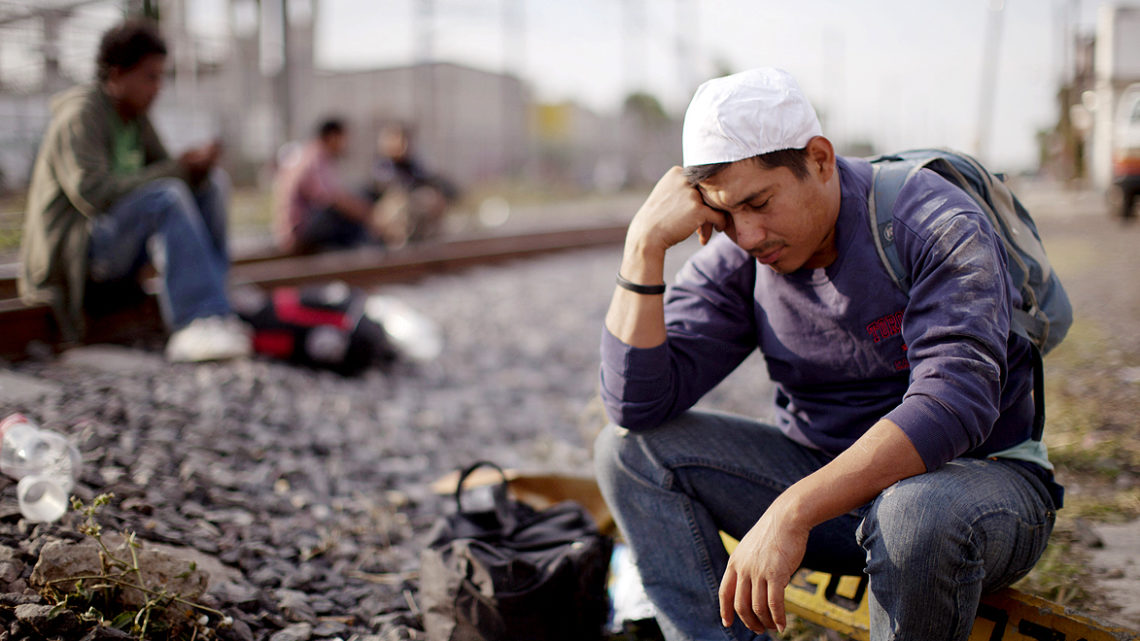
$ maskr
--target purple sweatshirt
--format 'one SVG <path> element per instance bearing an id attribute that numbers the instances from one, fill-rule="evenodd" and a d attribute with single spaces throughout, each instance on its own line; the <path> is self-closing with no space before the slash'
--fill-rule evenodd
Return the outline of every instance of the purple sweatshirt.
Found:
<path id="1" fill-rule="evenodd" d="M 1006 270 L 1006 253 L 988 219 L 965 194 L 927 169 L 908 182 L 896 201 L 894 232 L 899 255 L 912 277 L 909 299 L 893 283 L 875 249 L 868 222 L 867 202 L 872 172 L 866 160 L 838 158 L 842 197 L 836 228 L 838 257 L 831 266 L 780 275 L 758 262 L 721 234 L 688 260 L 667 295 L 665 309 L 668 337 L 663 345 L 646 349 L 632 348 L 604 330 L 602 342 L 601 393 L 611 419 L 632 430 L 654 427 L 688 409 L 759 347 L 776 390 L 774 409 L 777 426 L 791 439 L 835 456 L 847 448 L 878 420 L 885 417 L 902 427 L 930 471 L 959 456 L 986 456 L 1030 439 L 1032 427 L 1032 359 L 1028 341 L 1010 332 L 1010 310 L 1022 301 Z"/>

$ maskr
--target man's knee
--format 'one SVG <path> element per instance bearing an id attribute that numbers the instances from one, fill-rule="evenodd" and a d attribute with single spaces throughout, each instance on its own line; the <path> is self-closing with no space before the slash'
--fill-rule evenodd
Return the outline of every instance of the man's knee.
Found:
<path id="1" fill-rule="evenodd" d="M 917 570 L 922 566 L 935 564 L 938 557 L 948 555 L 961 559 L 970 542 L 971 507 L 958 496 L 954 496 L 953 488 L 940 485 L 918 476 L 903 480 L 887 488 L 871 505 L 858 531 L 859 541 L 867 552 L 870 562 L 881 561 Z"/>
<path id="2" fill-rule="evenodd" d="M 618 472 L 619 466 L 618 462 L 621 457 L 620 449 L 627 446 L 628 430 L 611 423 L 603 428 L 594 441 L 594 462 L 596 474 L 599 484 L 604 488 L 612 487 L 615 476 Z"/>
<path id="3" fill-rule="evenodd" d="M 197 207 L 193 195 L 185 181 L 179 178 L 168 177 L 155 179 L 145 186 L 160 202 L 156 213 L 166 216 L 173 215 L 188 215 L 197 211 Z"/>
<path id="4" fill-rule="evenodd" d="M 652 443 L 645 442 L 655 434 L 653 430 L 646 432 L 634 432 L 612 423 L 604 428 L 595 440 L 594 453 L 596 477 L 604 492 L 610 491 L 626 483 L 632 482 L 636 484 L 648 486 L 658 486 L 664 482 L 669 473 L 652 452 Z"/>
<path id="5" fill-rule="evenodd" d="M 215 167 L 209 173 L 203 183 L 203 188 L 216 193 L 225 199 L 232 190 L 232 182 L 228 173 L 219 167 Z"/>

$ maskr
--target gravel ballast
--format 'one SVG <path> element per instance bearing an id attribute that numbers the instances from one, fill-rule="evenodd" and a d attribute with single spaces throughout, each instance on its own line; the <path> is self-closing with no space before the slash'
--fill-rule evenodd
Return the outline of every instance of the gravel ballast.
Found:
<path id="1" fill-rule="evenodd" d="M 521 470 L 589 475 L 591 440 L 606 419 L 596 398 L 599 336 L 621 253 L 609 247 L 475 269 L 382 290 L 439 324 L 446 345 L 442 355 L 429 363 L 400 362 L 350 378 L 264 359 L 195 365 L 169 365 L 161 358 L 162 337 L 145 337 L 135 346 L 88 346 L 42 361 L 18 363 L 0 384 L 0 416 L 22 411 L 43 426 L 71 435 L 82 453 L 85 467 L 74 494 L 88 503 L 97 494 L 113 491 L 115 498 L 97 516 L 105 531 L 134 531 L 142 541 L 193 549 L 189 556 L 216 562 L 203 602 L 232 616 L 234 624 L 215 633 L 232 639 L 416 639 L 419 538 L 447 507 L 428 487 L 443 474 L 481 458 Z M 72 511 L 55 525 L 33 525 L 19 518 L 13 481 L 0 480 L 0 596 L 18 602 L 40 549 L 52 539 L 76 539 L 80 515 Z M 0 630 L 28 632 L 12 607 L 0 607 Z M 738 394 L 741 402 L 763 407 L 750 384 Z M 720 408 L 731 402 L 732 392 L 721 390 Z"/>

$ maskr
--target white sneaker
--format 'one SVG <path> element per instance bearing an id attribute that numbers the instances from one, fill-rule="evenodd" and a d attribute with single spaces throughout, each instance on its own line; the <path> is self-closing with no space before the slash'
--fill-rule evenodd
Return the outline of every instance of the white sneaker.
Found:
<path id="1" fill-rule="evenodd" d="M 196 362 L 214 360 L 222 360 L 250 356 L 252 352 L 252 342 L 250 328 L 234 316 L 211 316 L 197 319 L 170 335 L 166 347 L 166 358 L 172 362 Z"/>

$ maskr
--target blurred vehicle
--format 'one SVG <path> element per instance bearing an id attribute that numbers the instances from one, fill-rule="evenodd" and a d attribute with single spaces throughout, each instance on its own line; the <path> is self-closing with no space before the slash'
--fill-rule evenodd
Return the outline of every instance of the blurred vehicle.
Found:
<path id="1" fill-rule="evenodd" d="M 1134 207 L 1137 195 L 1140 191 L 1140 82 L 1128 87 L 1123 93 L 1118 105 L 1113 148 L 1113 188 L 1116 197 L 1120 199 L 1120 217 L 1127 219 L 1135 216 Z"/>

